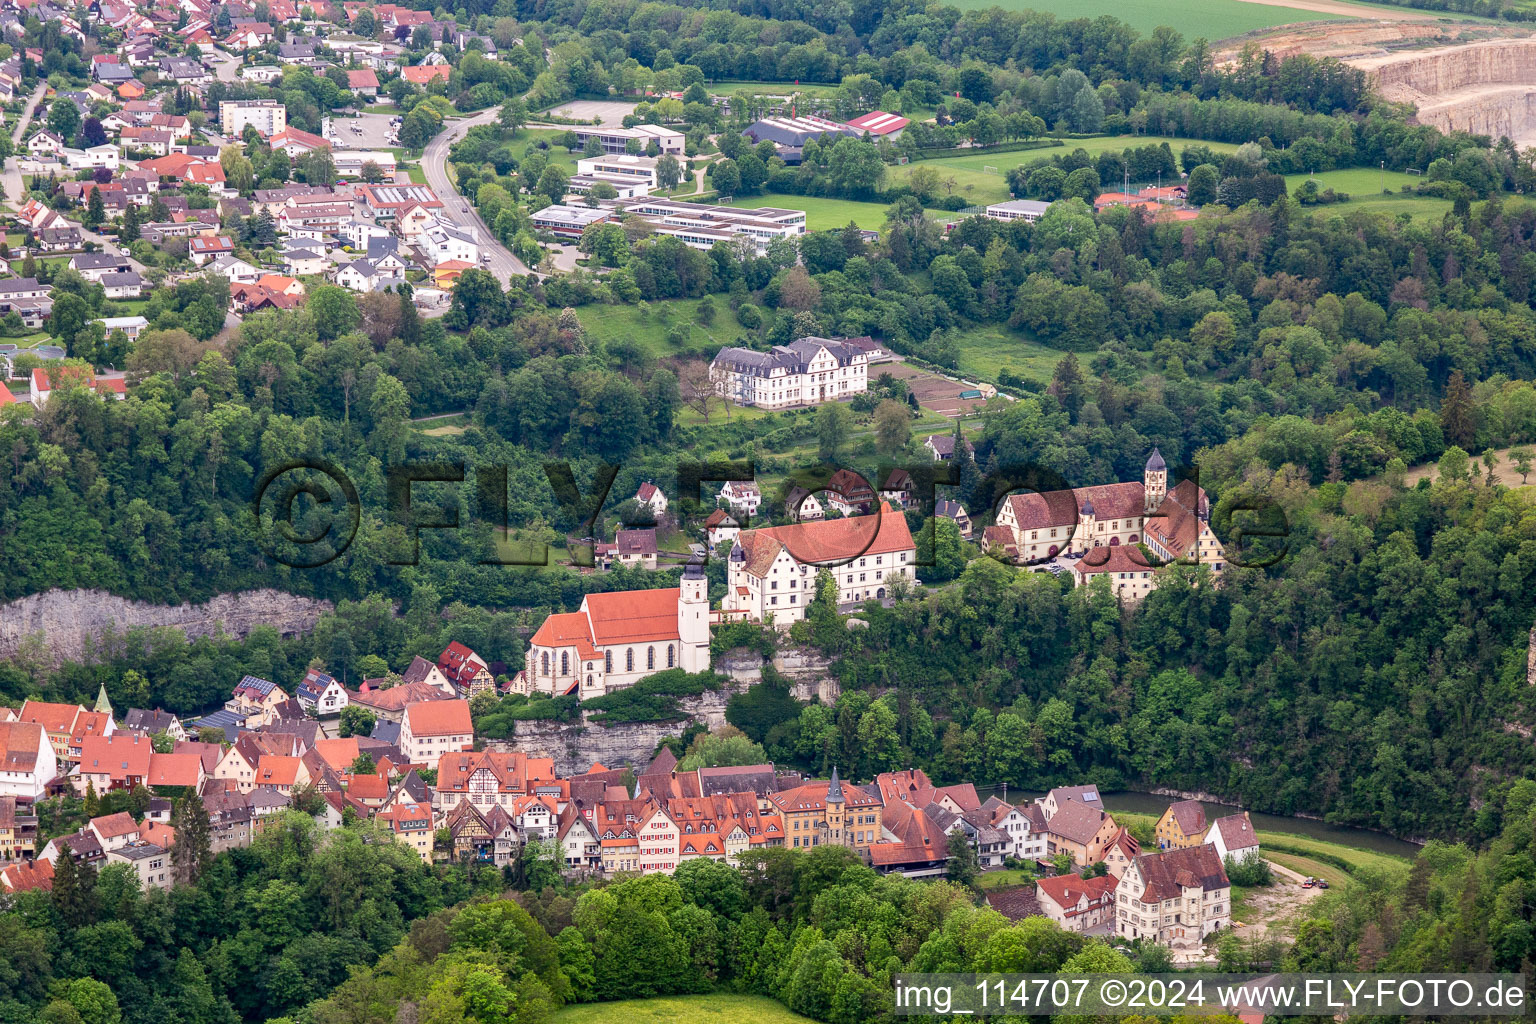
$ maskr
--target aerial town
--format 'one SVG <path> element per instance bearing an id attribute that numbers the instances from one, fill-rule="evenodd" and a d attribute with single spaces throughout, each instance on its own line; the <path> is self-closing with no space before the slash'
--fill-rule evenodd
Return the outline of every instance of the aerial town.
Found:
<path id="1" fill-rule="evenodd" d="M 1145 937 L 1192 955 L 1212 933 L 1231 925 L 1230 884 L 1223 866 L 1259 857 L 1259 841 L 1246 812 L 1210 820 L 1197 800 L 1173 802 L 1156 824 L 1156 848 L 1146 850 L 1106 809 L 1093 785 L 1058 788 L 1031 802 L 980 799 L 972 783 L 936 787 L 921 769 L 884 773 L 862 785 L 838 776 L 818 780 L 763 764 L 684 770 L 666 746 L 645 766 L 592 766 L 583 774 L 561 777 L 552 759 L 492 748 L 475 737 L 468 698 L 494 685 L 481 658 L 455 644 L 434 663 L 418 657 L 397 686 L 349 691 L 325 673 L 312 671 L 289 692 L 268 679 L 240 679 L 224 709 L 188 723 L 165 711 L 129 709 L 120 723 L 104 692 L 94 708 L 30 701 L 0 722 L 6 771 L 0 781 L 0 885 L 10 892 L 49 888 L 60 857 L 97 867 L 129 864 L 146 890 L 171 886 L 172 800 L 197 797 L 207 810 L 213 853 L 249 845 L 276 816 L 312 801 L 325 828 L 372 820 L 426 862 L 509 866 L 527 843 L 543 843 L 572 879 L 662 873 L 699 858 L 734 864 L 745 851 L 846 846 L 877 872 L 919 878 L 944 877 L 958 840 L 972 851 L 982 872 L 1022 863 L 1042 874 L 1032 888 L 999 890 L 991 898 L 1011 918 L 1040 914 L 1079 934 Z M 76 832 L 53 837 L 38 847 L 36 801 L 63 792 L 98 795 L 143 789 L 149 800 L 141 818 L 123 811 L 92 818 Z M 327 727 L 347 705 L 368 709 L 375 723 L 367 736 L 330 737 Z"/>

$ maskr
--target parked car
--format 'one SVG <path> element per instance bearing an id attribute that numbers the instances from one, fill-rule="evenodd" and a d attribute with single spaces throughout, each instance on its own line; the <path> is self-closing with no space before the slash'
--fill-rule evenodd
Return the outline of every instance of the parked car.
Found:
<path id="1" fill-rule="evenodd" d="M 1316 878 L 1310 877 L 1305 878 L 1301 884 L 1301 888 L 1313 888 L 1317 883 Z"/>

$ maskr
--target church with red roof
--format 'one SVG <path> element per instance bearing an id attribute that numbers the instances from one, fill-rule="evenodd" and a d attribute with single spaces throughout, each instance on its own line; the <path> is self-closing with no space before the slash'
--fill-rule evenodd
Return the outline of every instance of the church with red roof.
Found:
<path id="1" fill-rule="evenodd" d="M 577 612 L 551 614 L 531 639 L 524 670 L 513 679 L 512 691 L 526 694 L 573 695 L 585 700 L 631 684 L 646 676 L 675 667 L 693 674 L 710 668 L 710 615 L 707 584 L 700 566 L 688 566 L 678 588 L 587 594 Z"/>

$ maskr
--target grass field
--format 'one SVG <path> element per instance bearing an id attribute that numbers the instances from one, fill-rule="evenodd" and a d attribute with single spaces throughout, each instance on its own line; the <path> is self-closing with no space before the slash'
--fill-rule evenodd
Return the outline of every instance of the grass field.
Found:
<path id="1" fill-rule="evenodd" d="M 772 95 L 776 96 L 795 94 L 825 96 L 835 94 L 838 88 L 837 84 L 749 81 L 722 81 L 708 84 L 707 89 L 711 94 L 725 96 L 744 94 Z"/>
<path id="2" fill-rule="evenodd" d="M 993 890 L 1014 887 L 1024 884 L 1026 880 L 1032 880 L 1034 876 L 1029 872 L 1019 869 L 1003 869 L 1001 870 L 984 872 L 977 877 L 978 885 L 984 890 Z"/>
<path id="3" fill-rule="evenodd" d="M 1277 25 L 1309 21 L 1337 20 L 1339 16 L 1292 8 L 1246 3 L 1241 0 L 1191 0 L 1175 9 L 1154 0 L 1096 0 L 1085 5 L 1074 0 L 960 0 L 956 5 L 963 9 L 981 9 L 998 6 L 1008 10 L 1036 10 L 1053 14 L 1060 19 L 1089 18 L 1111 15 L 1146 35 L 1157 27 L 1171 24 L 1199 27 L 1199 34 L 1213 41 Z M 1369 9 L 1362 9 L 1362 16 L 1370 16 Z"/>
<path id="4" fill-rule="evenodd" d="M 999 370 L 1006 368 L 1019 375 L 1048 383 L 1057 363 L 1066 353 L 1036 343 L 1005 327 L 996 325 L 983 325 L 961 333 L 959 337 L 960 370 L 963 375 L 976 376 L 995 382 Z"/>
<path id="5" fill-rule="evenodd" d="M 752 209 L 768 206 L 804 210 L 807 214 L 807 227 L 811 230 L 831 230 L 845 227 L 851 220 L 863 229 L 878 230 L 883 227 L 888 204 L 835 199 L 822 197 L 784 195 L 775 193 L 767 195 L 735 200 L 729 206 Z"/>
<path id="6" fill-rule="evenodd" d="M 728 994 L 711 994 L 696 996 L 660 998 L 567 1006 L 554 1015 L 552 1024 L 800 1024 L 812 1019 L 792 1013 L 776 1001 L 763 997 Z"/>
<path id="7" fill-rule="evenodd" d="M 696 313 L 701 300 L 675 300 L 652 303 L 643 313 L 639 306 L 589 306 L 578 308 L 577 313 L 589 337 L 607 344 L 617 341 L 633 342 L 652 357 L 659 358 L 733 344 L 745 331 L 721 295 L 712 298 L 717 316 L 707 329 L 696 321 Z M 688 341 L 680 347 L 674 347 L 666 341 L 669 330 L 679 325 L 688 327 Z"/>

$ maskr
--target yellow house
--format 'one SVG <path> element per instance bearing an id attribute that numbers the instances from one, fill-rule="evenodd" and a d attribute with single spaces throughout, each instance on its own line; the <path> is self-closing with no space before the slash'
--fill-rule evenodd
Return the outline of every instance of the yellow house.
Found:
<path id="1" fill-rule="evenodd" d="M 474 264 L 461 260 L 448 260 L 436 265 L 432 271 L 434 285 L 441 289 L 451 289 L 456 283 L 463 272 L 474 267 Z"/>
<path id="2" fill-rule="evenodd" d="M 1170 805 L 1157 822 L 1154 831 L 1159 850 L 1182 849 L 1202 845 L 1209 827 L 1204 808 L 1197 800 L 1183 800 Z"/>

